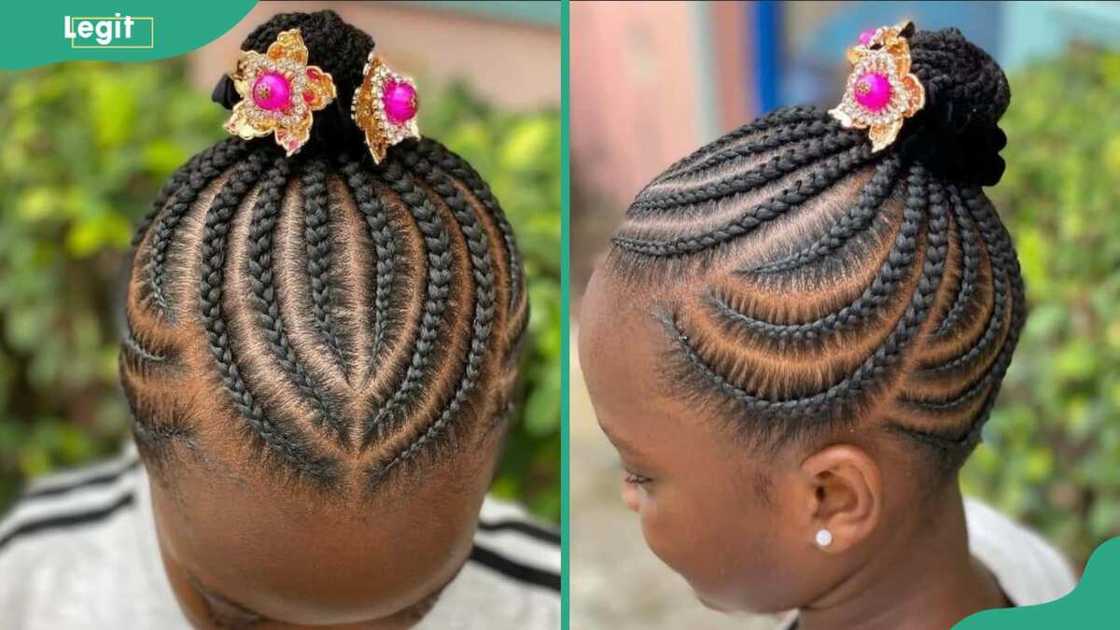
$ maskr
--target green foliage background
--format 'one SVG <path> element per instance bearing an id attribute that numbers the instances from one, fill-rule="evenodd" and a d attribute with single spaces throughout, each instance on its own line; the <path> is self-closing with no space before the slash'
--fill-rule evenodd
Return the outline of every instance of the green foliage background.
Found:
<path id="1" fill-rule="evenodd" d="M 125 258 L 134 227 L 165 178 L 194 153 L 224 136 L 220 126 L 227 113 L 186 83 L 182 61 L 141 64 L 65 63 L 25 72 L 0 74 L 0 512 L 14 499 L 25 479 L 116 452 L 127 430 L 127 407 L 117 385 L 116 358 Z M 490 184 L 513 224 L 525 261 L 532 311 L 521 382 L 523 401 L 494 492 L 524 502 L 539 515 L 556 521 L 559 517 L 560 395 L 560 126 L 558 110 L 511 114 L 479 102 L 463 85 L 425 98 L 421 124 L 426 135 L 437 138 L 470 161 Z"/>
<path id="2" fill-rule="evenodd" d="M 1065 57 L 1026 68 L 1011 77 L 1012 105 L 1001 124 L 1010 140 L 1003 154 L 1009 166 L 1002 182 L 990 192 L 1014 239 L 1022 266 L 1031 311 L 998 403 L 985 430 L 985 439 L 962 473 L 966 490 L 984 496 L 1003 510 L 1038 528 L 1080 563 L 1107 538 L 1120 535 L 1120 187 L 1120 107 L 1120 53 L 1074 48 Z"/>
<path id="3" fill-rule="evenodd" d="M 133 227 L 164 178 L 190 155 L 220 137 L 224 112 L 185 84 L 181 62 L 126 65 L 75 63 L 0 77 L 0 396 L 0 509 L 9 502 L 24 479 L 61 467 L 77 465 L 115 450 L 125 432 L 127 411 L 116 385 L 117 308 L 125 255 Z M 1013 75 L 1013 105 L 1002 123 L 1011 141 L 1003 154 L 1010 165 L 1002 183 L 991 191 L 1019 251 L 1032 312 L 982 444 L 963 472 L 965 487 L 1040 530 L 1081 562 L 1105 538 L 1120 535 L 1120 191 L 1115 184 L 1120 177 L 1120 54 L 1081 49 Z M 423 129 L 469 159 L 491 184 L 510 217 L 526 259 L 533 311 L 522 381 L 524 399 L 495 491 L 528 503 L 540 515 L 554 519 L 559 515 L 560 302 L 559 277 L 560 126 L 558 112 L 511 113 L 493 109 L 458 87 L 425 100 Z"/>

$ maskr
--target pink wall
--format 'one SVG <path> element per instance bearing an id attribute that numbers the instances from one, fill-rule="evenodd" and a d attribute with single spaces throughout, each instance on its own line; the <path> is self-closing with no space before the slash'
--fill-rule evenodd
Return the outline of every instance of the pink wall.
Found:
<path id="1" fill-rule="evenodd" d="M 257 4 L 244 19 L 229 32 L 191 55 L 191 77 L 202 89 L 209 90 L 221 74 L 231 68 L 242 40 L 251 30 L 275 13 L 333 9 L 345 20 L 370 33 L 375 39 L 378 52 L 396 69 L 418 79 L 421 90 L 457 78 L 464 78 L 482 95 L 495 104 L 517 109 L 533 109 L 546 106 L 558 107 L 560 100 L 560 29 L 474 16 L 454 11 L 371 2 L 268 2 Z"/>
<path id="2" fill-rule="evenodd" d="M 614 201 L 625 203 L 648 179 L 695 145 L 697 134 L 691 35 L 691 8 L 685 2 L 574 2 L 570 5 L 571 61 L 571 146 L 574 174 L 597 189 L 617 197 Z"/>
<path id="3" fill-rule="evenodd" d="M 690 2 L 606 2 L 581 1 L 570 3 L 571 65 L 571 146 L 574 181 L 617 205 L 626 206 L 640 187 L 674 161 L 711 138 L 713 131 L 720 133 L 746 122 L 752 109 L 748 88 L 750 67 L 746 33 L 746 6 L 742 3 L 710 3 L 700 11 Z M 701 122 L 703 115 L 713 116 L 715 129 L 703 130 Z M 712 103 L 710 112 L 701 112 L 705 99 Z M 706 33 L 707 41 L 696 41 L 700 32 Z M 712 91 L 704 98 L 698 91 L 703 89 Z M 712 76 L 702 75 L 708 67 Z"/>
<path id="4" fill-rule="evenodd" d="M 713 29 L 713 46 L 718 72 L 719 101 L 720 105 L 719 132 L 724 133 L 743 124 L 753 117 L 758 110 L 758 102 L 751 87 L 754 67 L 753 51 L 747 30 L 747 3 L 735 2 L 713 2 L 710 6 Z"/>

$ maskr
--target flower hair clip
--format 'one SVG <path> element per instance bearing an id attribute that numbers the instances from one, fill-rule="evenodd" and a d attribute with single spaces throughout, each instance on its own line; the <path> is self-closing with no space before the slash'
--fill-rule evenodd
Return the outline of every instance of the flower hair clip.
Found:
<path id="1" fill-rule="evenodd" d="M 312 123 L 312 112 L 322 109 L 336 98 L 336 89 L 331 75 L 318 67 L 307 65 L 308 51 L 298 28 L 281 32 L 263 55 L 255 51 L 242 51 L 234 71 L 230 76 L 241 100 L 234 105 L 232 115 L 223 127 L 230 133 L 247 140 L 274 134 L 275 141 L 284 149 L 289 157 L 298 151 L 309 140 Z"/>
<path id="2" fill-rule="evenodd" d="M 363 82 L 355 93 L 351 106 L 352 118 L 365 135 L 366 142 L 375 163 L 380 163 L 385 157 L 389 148 L 407 138 L 420 138 L 416 116 L 419 108 L 419 97 L 413 80 L 392 70 L 377 56 L 371 50 L 363 72 Z"/>
<path id="3" fill-rule="evenodd" d="M 925 91 L 917 76 L 911 72 L 911 59 L 908 38 L 914 31 L 913 23 L 907 21 L 895 26 L 886 26 L 860 33 L 858 45 L 848 48 L 847 59 L 853 66 L 841 103 L 828 113 L 846 128 L 868 129 L 873 152 L 878 152 L 893 143 L 902 127 L 904 119 L 911 117 L 925 106 Z"/>

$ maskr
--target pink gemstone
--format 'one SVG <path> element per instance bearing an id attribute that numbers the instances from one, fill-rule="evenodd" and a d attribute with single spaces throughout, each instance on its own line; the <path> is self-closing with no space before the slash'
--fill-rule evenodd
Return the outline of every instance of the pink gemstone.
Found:
<path id="1" fill-rule="evenodd" d="M 260 74 L 254 83 L 252 90 L 252 97 L 257 106 L 263 109 L 272 111 L 285 109 L 289 106 L 291 98 L 291 85 L 287 78 L 281 73 L 272 71 L 267 71 Z"/>
<path id="2" fill-rule="evenodd" d="M 882 74 L 872 72 L 868 72 L 859 77 L 854 86 L 854 98 L 861 106 L 870 111 L 876 112 L 882 109 L 890 102 L 892 89 L 888 78 Z"/>
<path id="3" fill-rule="evenodd" d="M 858 37 L 858 40 L 861 45 L 866 46 L 870 43 L 875 33 L 876 29 L 874 28 L 870 28 L 861 32 Z"/>
<path id="4" fill-rule="evenodd" d="M 411 84 L 401 81 L 391 81 L 385 84 L 382 95 L 382 101 L 386 115 L 391 122 L 398 125 L 406 123 L 416 115 L 418 108 L 418 96 L 415 89 Z"/>

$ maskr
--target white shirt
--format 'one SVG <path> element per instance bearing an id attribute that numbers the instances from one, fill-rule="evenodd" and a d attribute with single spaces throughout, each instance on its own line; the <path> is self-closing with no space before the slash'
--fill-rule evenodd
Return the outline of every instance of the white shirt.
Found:
<path id="1" fill-rule="evenodd" d="M 1073 573 L 1064 557 L 1037 534 L 1015 523 L 992 508 L 976 499 L 965 497 L 964 504 L 970 551 L 996 578 L 1004 593 L 1016 607 L 1043 604 L 1063 597 L 1073 590 L 1077 583 Z M 793 627 L 797 617 L 794 611 L 778 627 L 785 630 Z"/>
<path id="2" fill-rule="evenodd" d="M 120 457 L 100 465 L 38 479 L 0 522 L 0 627 L 9 630 L 42 630 L 129 629 L 188 630 L 192 628 L 177 604 L 160 559 L 147 477 L 131 442 Z M 558 534 L 534 522 L 517 506 L 486 498 L 470 560 L 415 630 L 557 630 L 560 625 L 560 551 Z"/>

